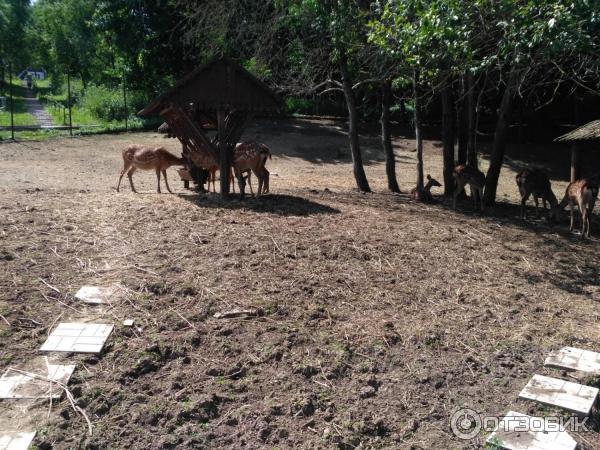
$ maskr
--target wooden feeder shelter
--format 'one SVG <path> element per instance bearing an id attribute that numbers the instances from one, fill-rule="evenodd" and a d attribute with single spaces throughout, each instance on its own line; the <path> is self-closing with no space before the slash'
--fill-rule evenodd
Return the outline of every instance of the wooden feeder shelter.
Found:
<path id="1" fill-rule="evenodd" d="M 165 119 L 168 129 L 163 125 L 164 131 L 178 138 L 182 145 L 184 158 L 189 167 L 207 168 L 215 165 L 219 166 L 221 174 L 230 174 L 234 146 L 240 139 L 252 115 L 259 113 L 274 113 L 280 111 L 282 103 L 277 95 L 265 84 L 233 61 L 225 57 L 218 57 L 188 74 L 137 114 L 142 117 L 161 115 Z M 220 175 L 221 195 L 226 196 L 229 191 L 229 177 Z M 217 133 L 212 139 L 207 133 L 216 123 Z"/>
<path id="2" fill-rule="evenodd" d="M 555 139 L 555 141 L 571 143 L 571 168 L 570 181 L 573 182 L 580 178 L 580 161 L 581 151 L 580 146 L 582 143 L 589 142 L 596 140 L 600 140 L 600 120 L 595 120 Z"/>

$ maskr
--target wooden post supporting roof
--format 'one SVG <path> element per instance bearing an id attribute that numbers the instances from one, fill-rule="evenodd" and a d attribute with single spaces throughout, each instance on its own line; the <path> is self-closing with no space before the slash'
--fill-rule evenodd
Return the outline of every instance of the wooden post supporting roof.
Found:
<path id="1" fill-rule="evenodd" d="M 570 132 L 556 138 L 555 141 L 569 143 L 571 144 L 571 156 L 570 177 L 570 181 L 573 182 L 581 178 L 582 175 L 580 171 L 581 165 L 581 144 L 587 142 L 600 141 L 600 120 L 595 120 L 584 125 Z"/>
<path id="2" fill-rule="evenodd" d="M 571 146 L 571 159 L 570 178 L 570 182 L 573 182 L 579 179 L 580 175 L 580 162 L 581 154 L 579 146 L 574 143 Z"/>

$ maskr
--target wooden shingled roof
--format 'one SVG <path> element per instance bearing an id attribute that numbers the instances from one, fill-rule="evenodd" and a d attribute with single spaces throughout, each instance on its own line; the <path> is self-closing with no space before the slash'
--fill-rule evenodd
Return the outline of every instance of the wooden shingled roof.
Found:
<path id="1" fill-rule="evenodd" d="M 281 107 L 282 103 L 279 97 L 264 83 L 233 61 L 225 57 L 219 57 L 196 69 L 180 80 L 170 89 L 153 101 L 146 107 L 137 113 L 141 116 L 155 116 L 171 104 L 175 104 L 185 107 L 191 104 L 200 111 L 233 110 L 252 112 L 277 112 Z"/>
<path id="2" fill-rule="evenodd" d="M 564 142 L 589 141 L 590 140 L 600 140 L 600 120 L 595 120 L 559 137 L 555 139 L 555 141 Z"/>

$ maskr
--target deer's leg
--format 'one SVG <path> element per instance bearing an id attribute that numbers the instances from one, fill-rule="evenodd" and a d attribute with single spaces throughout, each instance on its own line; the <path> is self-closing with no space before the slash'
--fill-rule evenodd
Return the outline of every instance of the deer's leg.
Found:
<path id="1" fill-rule="evenodd" d="M 484 211 L 484 200 L 483 191 L 483 187 L 482 187 L 477 190 L 480 202 L 480 209 L 483 214 Z"/>
<path id="2" fill-rule="evenodd" d="M 592 198 L 589 205 L 588 216 L 587 215 L 588 220 L 588 224 L 587 235 L 589 238 L 591 234 L 591 222 L 592 214 L 594 209 L 595 203 L 595 198 Z"/>
<path id="3" fill-rule="evenodd" d="M 262 194 L 269 193 L 269 183 L 270 173 L 266 168 L 263 168 L 265 176 L 264 181 Z"/>
<path id="4" fill-rule="evenodd" d="M 120 174 L 117 187 L 117 192 L 120 192 L 120 187 L 121 181 L 125 173 L 127 173 L 130 168 L 131 168 L 131 164 L 128 163 L 128 161 L 124 161 L 124 167 Z"/>
<path id="5" fill-rule="evenodd" d="M 162 170 L 162 174 L 164 178 L 165 182 L 168 192 L 172 194 L 173 193 L 170 188 L 168 184 L 167 175 L 166 170 Z"/>
<path id="6" fill-rule="evenodd" d="M 237 178 L 240 192 L 240 199 L 244 200 L 245 190 L 245 180 L 241 171 L 236 168 L 234 168 L 235 176 Z"/>
<path id="7" fill-rule="evenodd" d="M 156 169 L 157 183 L 157 193 L 161 194 L 160 181 L 160 174 L 161 172 L 159 168 Z"/>
<path id="8" fill-rule="evenodd" d="M 525 209 L 525 205 L 530 195 L 531 194 L 527 194 L 523 196 L 522 195 L 521 206 L 521 210 L 520 217 L 521 219 L 525 219 L 526 218 Z"/>
<path id="9" fill-rule="evenodd" d="M 586 235 L 586 231 L 589 225 L 588 220 L 588 210 L 585 206 L 582 208 L 580 208 L 581 214 L 582 227 L 581 232 L 580 238 L 583 239 Z"/>
<path id="10" fill-rule="evenodd" d="M 131 188 L 134 193 L 137 193 L 133 183 L 132 176 L 136 169 L 135 167 L 131 167 L 127 173 L 128 178 L 130 183 Z"/>
<path id="11" fill-rule="evenodd" d="M 536 216 L 539 217 L 539 201 L 538 197 L 534 195 L 534 200 L 536 211 Z"/>
<path id="12" fill-rule="evenodd" d="M 456 210 L 457 197 L 461 194 L 464 189 L 464 185 L 462 183 L 458 182 L 457 181 L 457 185 L 453 195 L 453 209 Z"/>
<path id="13" fill-rule="evenodd" d="M 230 179 L 230 183 L 232 188 L 232 192 L 235 193 L 235 179 L 234 172 L 233 168 L 231 168 L 229 177 Z"/>
<path id="14" fill-rule="evenodd" d="M 264 192 L 265 180 L 266 175 L 266 171 L 265 167 L 257 169 L 253 169 L 253 171 L 258 180 L 258 185 L 257 196 L 261 196 Z"/>
<path id="15" fill-rule="evenodd" d="M 248 185 L 250 189 L 251 195 L 254 199 L 255 195 L 252 187 L 251 178 L 251 174 L 253 173 L 249 170 L 246 172 L 247 174 L 245 178 Z"/>
<path id="16" fill-rule="evenodd" d="M 570 217 L 570 231 L 573 231 L 574 221 L 574 212 L 573 208 L 574 206 L 572 201 L 570 199 L 569 201 Z"/>

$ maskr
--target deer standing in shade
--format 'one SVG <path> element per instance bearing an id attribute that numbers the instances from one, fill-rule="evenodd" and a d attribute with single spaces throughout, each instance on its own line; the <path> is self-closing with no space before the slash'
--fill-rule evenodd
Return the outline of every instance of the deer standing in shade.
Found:
<path id="1" fill-rule="evenodd" d="M 562 210 L 568 203 L 570 210 L 570 232 L 574 227 L 574 206 L 577 205 L 582 218 L 582 223 L 581 238 L 590 237 L 590 217 L 592 214 L 598 194 L 598 182 L 593 179 L 580 179 L 569 184 L 566 190 L 565 195 L 558 206 Z"/>
<path id="2" fill-rule="evenodd" d="M 470 186 L 471 194 L 474 200 L 476 209 L 477 207 L 477 200 L 476 193 L 480 199 L 480 208 L 482 212 L 484 211 L 483 198 L 483 191 L 486 179 L 484 174 L 476 168 L 466 165 L 459 165 L 454 168 L 453 172 L 453 176 L 456 186 L 453 196 L 453 209 L 456 210 L 456 204 L 457 198 L 463 191 L 467 184 Z"/>
<path id="3" fill-rule="evenodd" d="M 520 218 L 525 219 L 525 205 L 530 196 L 533 195 L 536 209 L 536 213 L 539 217 L 539 198 L 542 199 L 544 211 L 546 208 L 546 202 L 550 203 L 550 210 L 549 219 L 558 219 L 558 202 L 551 188 L 551 184 L 547 175 L 542 171 L 538 169 L 525 169 L 516 175 L 516 180 L 521 196 L 521 203 Z"/>

